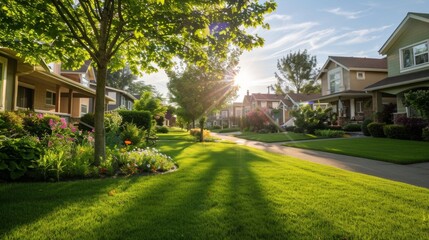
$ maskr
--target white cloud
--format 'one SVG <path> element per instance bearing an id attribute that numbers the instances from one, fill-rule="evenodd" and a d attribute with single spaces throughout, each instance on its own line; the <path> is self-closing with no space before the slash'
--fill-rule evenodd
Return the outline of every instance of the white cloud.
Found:
<path id="1" fill-rule="evenodd" d="M 284 21 L 291 20 L 292 18 L 292 17 L 288 15 L 275 14 L 271 14 L 269 15 L 264 19 L 267 21 L 277 20 Z"/>
<path id="2" fill-rule="evenodd" d="M 326 12 L 340 16 L 347 17 L 345 18 L 351 19 L 355 19 L 360 18 L 363 11 L 354 11 L 354 12 L 342 10 L 341 8 L 335 8 L 331 9 L 325 10 Z"/>

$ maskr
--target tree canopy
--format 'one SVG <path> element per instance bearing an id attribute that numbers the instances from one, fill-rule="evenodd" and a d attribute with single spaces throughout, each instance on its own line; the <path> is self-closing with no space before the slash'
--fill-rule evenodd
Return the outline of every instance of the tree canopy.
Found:
<path id="1" fill-rule="evenodd" d="M 107 69 L 116 70 L 124 67 L 127 62 L 133 71 L 140 70 L 146 72 L 156 71 L 157 67 L 168 68 L 174 64 L 173 58 L 177 57 L 201 65 L 206 63 L 205 49 L 210 48 L 220 56 L 224 55 L 231 44 L 242 49 L 250 49 L 263 44 L 263 38 L 246 32 L 247 27 L 269 27 L 264 22 L 264 15 L 274 10 L 277 4 L 272 0 L 261 3 L 257 0 L 218 0 L 212 1 L 184 0 L 180 1 L 166 0 L 148 0 L 144 1 L 118 0 L 0 0 L 0 33 L 2 37 L 2 45 L 16 51 L 28 62 L 37 63 L 42 58 L 47 62 L 60 61 L 66 66 L 78 67 L 89 58 L 96 64 L 97 74 L 97 82 L 95 102 L 95 154 L 96 164 L 105 157 L 104 109 Z"/>
<path id="2" fill-rule="evenodd" d="M 143 91 L 142 93 L 141 91 L 140 99 L 139 99 L 135 101 L 133 106 L 133 110 L 141 111 L 145 110 L 151 112 L 152 116 L 156 117 L 157 116 L 164 116 L 167 110 L 167 107 L 163 105 L 162 101 L 163 100 L 153 95 L 155 94 L 154 93 L 150 91 Z"/>
<path id="3" fill-rule="evenodd" d="M 180 108 L 178 113 L 181 117 L 190 121 L 195 125 L 195 120 L 200 119 L 205 119 L 206 115 L 212 111 L 220 107 L 226 102 L 236 96 L 238 88 L 234 84 L 233 78 L 238 71 L 238 59 L 241 52 L 236 50 L 231 52 L 226 60 L 222 61 L 213 56 L 210 59 L 210 68 L 193 65 L 187 65 L 183 71 L 178 69 L 168 72 L 170 79 L 168 86 L 171 97 L 171 101 L 177 103 Z M 205 123 L 202 120 L 202 125 Z"/>
<path id="4" fill-rule="evenodd" d="M 277 66 L 279 73 L 275 72 L 275 77 L 277 78 L 276 91 L 285 93 L 289 92 L 291 87 L 298 93 L 303 93 L 304 89 L 305 93 L 313 93 L 318 91 L 317 84 L 314 80 L 315 69 L 317 62 L 316 57 L 308 54 L 306 49 L 303 52 L 299 51 L 294 53 L 290 53 L 285 57 L 278 59 Z"/>

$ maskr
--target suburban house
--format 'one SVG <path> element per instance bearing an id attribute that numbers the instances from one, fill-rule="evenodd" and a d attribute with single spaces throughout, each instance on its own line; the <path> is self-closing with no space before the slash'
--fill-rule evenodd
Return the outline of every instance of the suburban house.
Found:
<path id="1" fill-rule="evenodd" d="M 109 102 L 106 108 L 106 111 L 111 111 L 120 108 L 130 110 L 132 110 L 134 102 L 137 98 L 133 95 L 123 90 L 118 89 L 106 86 L 106 96 L 116 101 L 113 101 Z M 96 89 L 96 82 L 91 81 L 89 85 L 92 89 Z M 94 109 L 91 107 L 90 109 L 91 113 Z M 94 101 L 91 98 L 90 102 Z M 89 105 L 92 106 L 94 105 L 92 104 Z"/>
<path id="2" fill-rule="evenodd" d="M 208 118 L 207 121 L 207 126 L 212 127 L 212 126 L 231 127 L 235 127 L 240 126 L 241 121 L 243 117 L 243 103 L 239 102 L 235 102 L 233 103 L 228 105 L 226 108 L 222 108 L 220 111 L 212 113 Z"/>
<path id="3" fill-rule="evenodd" d="M 272 121 L 277 124 L 283 124 L 283 119 L 280 113 L 279 108 L 280 105 L 285 96 L 281 94 L 269 94 L 255 93 L 249 94 L 249 90 L 243 100 L 243 104 L 244 116 L 249 112 L 254 110 L 259 109 L 265 112 L 269 116 L 270 116 Z"/>
<path id="4" fill-rule="evenodd" d="M 429 43 L 429 14 L 425 13 L 414 13 L 410 12 L 404 19 L 380 49 L 379 53 L 387 56 L 388 75 L 381 80 L 366 87 L 365 91 L 372 91 L 373 112 L 379 112 L 383 111 L 383 105 L 389 102 L 396 104 L 396 111 L 395 116 L 402 115 L 410 116 L 414 114 L 412 110 L 404 106 L 404 93 L 415 90 L 422 89 L 429 89 L 429 53 L 428 49 Z"/>
<path id="5" fill-rule="evenodd" d="M 26 63 L 22 59 L 17 56 L 16 52 L 6 48 L 0 48 L 0 111 L 31 110 L 41 113 L 49 113 L 58 115 L 69 121 L 73 121 L 81 116 L 81 106 L 77 105 L 81 99 L 95 98 L 95 91 L 82 84 L 82 83 L 59 74 L 60 70 L 57 65 L 52 69 L 42 61 L 36 66 Z M 110 100 L 106 97 L 106 103 Z"/>
<path id="6" fill-rule="evenodd" d="M 353 121 L 359 122 L 371 116 L 372 112 L 372 95 L 364 88 L 383 79 L 387 76 L 387 62 L 386 58 L 378 59 L 372 58 L 330 56 L 322 68 L 316 78 L 321 80 L 322 96 L 313 100 L 322 103 L 328 103 L 338 117 L 338 125 L 342 125 L 348 122 Z"/>

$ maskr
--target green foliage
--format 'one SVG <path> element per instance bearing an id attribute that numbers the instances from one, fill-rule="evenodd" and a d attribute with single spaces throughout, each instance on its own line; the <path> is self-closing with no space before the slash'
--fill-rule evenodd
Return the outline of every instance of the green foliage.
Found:
<path id="1" fill-rule="evenodd" d="M 368 129 L 368 125 L 373 122 L 371 119 L 365 119 L 362 123 L 361 127 L 362 133 L 366 136 L 371 136 L 371 135 Z"/>
<path id="2" fill-rule="evenodd" d="M 131 123 L 135 124 L 137 127 L 142 128 L 146 130 L 151 129 L 152 123 L 152 116 L 150 112 L 148 111 L 134 111 L 124 110 L 120 110 L 117 112 L 121 115 L 122 119 L 122 124 Z"/>
<path id="3" fill-rule="evenodd" d="M 344 131 L 351 132 L 360 132 L 361 130 L 361 124 L 354 124 L 350 123 L 346 125 L 343 128 Z"/>
<path id="4" fill-rule="evenodd" d="M 199 140 L 201 137 L 201 129 L 197 128 L 193 129 L 190 129 L 190 135 L 194 137 L 195 137 L 195 139 Z M 205 129 L 203 131 L 203 139 L 209 138 L 210 136 L 210 131 Z"/>
<path id="5" fill-rule="evenodd" d="M 265 126 L 269 124 L 269 119 L 267 115 L 261 110 L 258 108 L 256 109 L 251 111 L 246 114 L 245 122 L 246 122 L 247 127 L 251 128 L 255 132 L 265 128 Z"/>
<path id="6" fill-rule="evenodd" d="M 138 127 L 136 124 L 132 123 L 125 123 L 122 130 L 120 134 L 121 140 L 128 145 L 132 145 L 138 147 L 143 143 L 144 138 L 146 135 L 144 130 Z M 130 141 L 127 144 L 126 141 Z"/>
<path id="7" fill-rule="evenodd" d="M 177 114 L 187 122 L 194 122 L 201 117 L 207 115 L 213 110 L 217 109 L 235 97 L 238 89 L 234 84 L 233 76 L 238 72 L 239 55 L 242 53 L 237 48 L 228 52 L 226 58 L 220 58 L 214 54 L 214 52 L 208 51 L 209 59 L 209 66 L 201 66 L 194 64 L 189 64 L 183 69 L 176 69 L 167 72 L 170 80 L 167 86 L 171 95 L 170 100 L 176 103 L 179 107 Z"/>
<path id="8" fill-rule="evenodd" d="M 24 124 L 24 128 L 30 135 L 34 135 L 39 137 L 40 138 L 47 134 L 51 134 L 52 130 L 50 125 L 55 121 L 56 122 L 60 122 L 61 120 L 59 116 L 47 114 L 33 113 L 27 113 L 23 118 Z"/>
<path id="9" fill-rule="evenodd" d="M 306 133 L 313 134 L 316 129 L 322 129 L 325 127 L 324 122 L 328 119 L 329 115 L 330 110 L 332 109 L 328 108 L 324 110 L 320 108 L 313 109 L 310 105 L 306 105 L 301 107 L 297 110 L 291 112 L 291 116 L 295 117 L 295 121 L 294 123 L 296 127 L 295 131 L 296 130 L 304 130 Z"/>
<path id="10" fill-rule="evenodd" d="M 159 133 L 168 133 L 169 131 L 167 127 L 163 126 L 157 126 L 156 128 L 156 132 Z"/>
<path id="11" fill-rule="evenodd" d="M 311 55 L 307 53 L 307 50 L 302 51 L 304 52 L 299 51 L 295 53 L 290 53 L 285 57 L 282 58 L 277 61 L 277 67 L 280 74 L 276 73 L 274 74 L 277 79 L 277 89 L 281 90 L 285 93 L 289 91 L 289 86 L 293 86 L 296 90 L 296 93 L 304 93 L 303 90 L 309 91 L 306 93 L 314 92 L 318 90 L 317 83 L 315 87 L 315 81 L 312 79 L 315 73 L 315 68 L 317 64 L 316 57 Z"/>
<path id="12" fill-rule="evenodd" d="M 167 107 L 163 105 L 162 100 L 161 98 L 157 97 L 154 96 L 153 92 L 147 91 L 141 92 L 140 99 L 134 101 L 133 110 L 138 111 L 148 111 L 150 112 L 152 116 L 162 116 L 166 113 L 167 109 Z"/>
<path id="13" fill-rule="evenodd" d="M 422 138 L 422 129 L 426 127 L 428 124 L 427 120 L 425 120 L 421 118 L 409 118 L 405 116 L 401 116 L 396 118 L 396 122 L 397 124 L 405 126 L 406 132 L 408 139 L 413 140 L 421 140 Z"/>
<path id="14" fill-rule="evenodd" d="M 405 100 L 405 105 L 410 106 L 414 108 L 419 111 L 422 116 L 429 120 L 429 90 L 415 90 L 404 94 Z"/>
<path id="15" fill-rule="evenodd" d="M 23 177 L 31 166 L 33 161 L 39 158 L 42 153 L 42 147 L 37 137 L 29 136 L 25 136 L 18 138 L 11 138 L 3 136 L 0 136 L 0 179 L 10 179 L 14 180 Z"/>
<path id="16" fill-rule="evenodd" d="M 389 124 L 391 125 L 385 125 L 383 128 L 384 135 L 389 138 L 398 139 L 408 139 L 405 126 L 401 125 Z"/>
<path id="17" fill-rule="evenodd" d="M 330 138 L 334 138 L 343 137 L 345 133 L 344 131 L 338 130 L 323 129 L 319 129 L 315 130 L 315 136 L 320 136 Z"/>
<path id="18" fill-rule="evenodd" d="M 384 133 L 383 128 L 385 125 L 385 123 L 379 123 L 373 122 L 367 125 L 367 127 L 369 132 L 372 137 L 379 137 L 377 138 L 385 137 Z"/>
<path id="19" fill-rule="evenodd" d="M 422 129 L 422 139 L 425 141 L 429 141 L 429 127 L 425 127 L 427 128 Z"/>
<path id="20" fill-rule="evenodd" d="M 25 134 L 24 129 L 24 125 L 23 116 L 17 112 L 0 112 L 0 134 L 16 135 L 21 136 Z"/>
<path id="21" fill-rule="evenodd" d="M 116 71 L 108 70 L 106 81 L 106 86 L 112 87 L 118 89 L 126 91 L 132 94 L 138 94 L 141 92 L 135 90 L 135 85 L 138 84 L 134 81 L 137 80 L 137 76 L 133 74 L 128 64 L 124 67 Z"/>
<path id="22" fill-rule="evenodd" d="M 82 122 L 93 127 L 94 125 L 94 114 L 92 113 L 87 113 L 80 118 L 79 129 L 87 131 L 89 131 L 93 130 L 93 129 L 81 123 Z"/>
<path id="23" fill-rule="evenodd" d="M 122 116 L 116 111 L 115 111 L 105 114 L 104 121 L 106 132 L 118 132 L 122 123 Z"/>

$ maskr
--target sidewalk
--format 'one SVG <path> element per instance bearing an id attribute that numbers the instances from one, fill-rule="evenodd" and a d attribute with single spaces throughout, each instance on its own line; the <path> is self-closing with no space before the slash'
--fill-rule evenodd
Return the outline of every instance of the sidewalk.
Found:
<path id="1" fill-rule="evenodd" d="M 216 137 L 234 142 L 238 144 L 248 146 L 275 153 L 278 153 L 298 158 L 303 160 L 330 166 L 351 171 L 375 176 L 392 180 L 406 183 L 422 187 L 429 188 L 429 162 L 425 163 L 412 164 L 408 165 L 401 165 L 380 161 L 330 153 L 280 146 L 284 143 L 266 143 L 241 139 L 225 134 L 219 134 L 211 133 Z"/>

